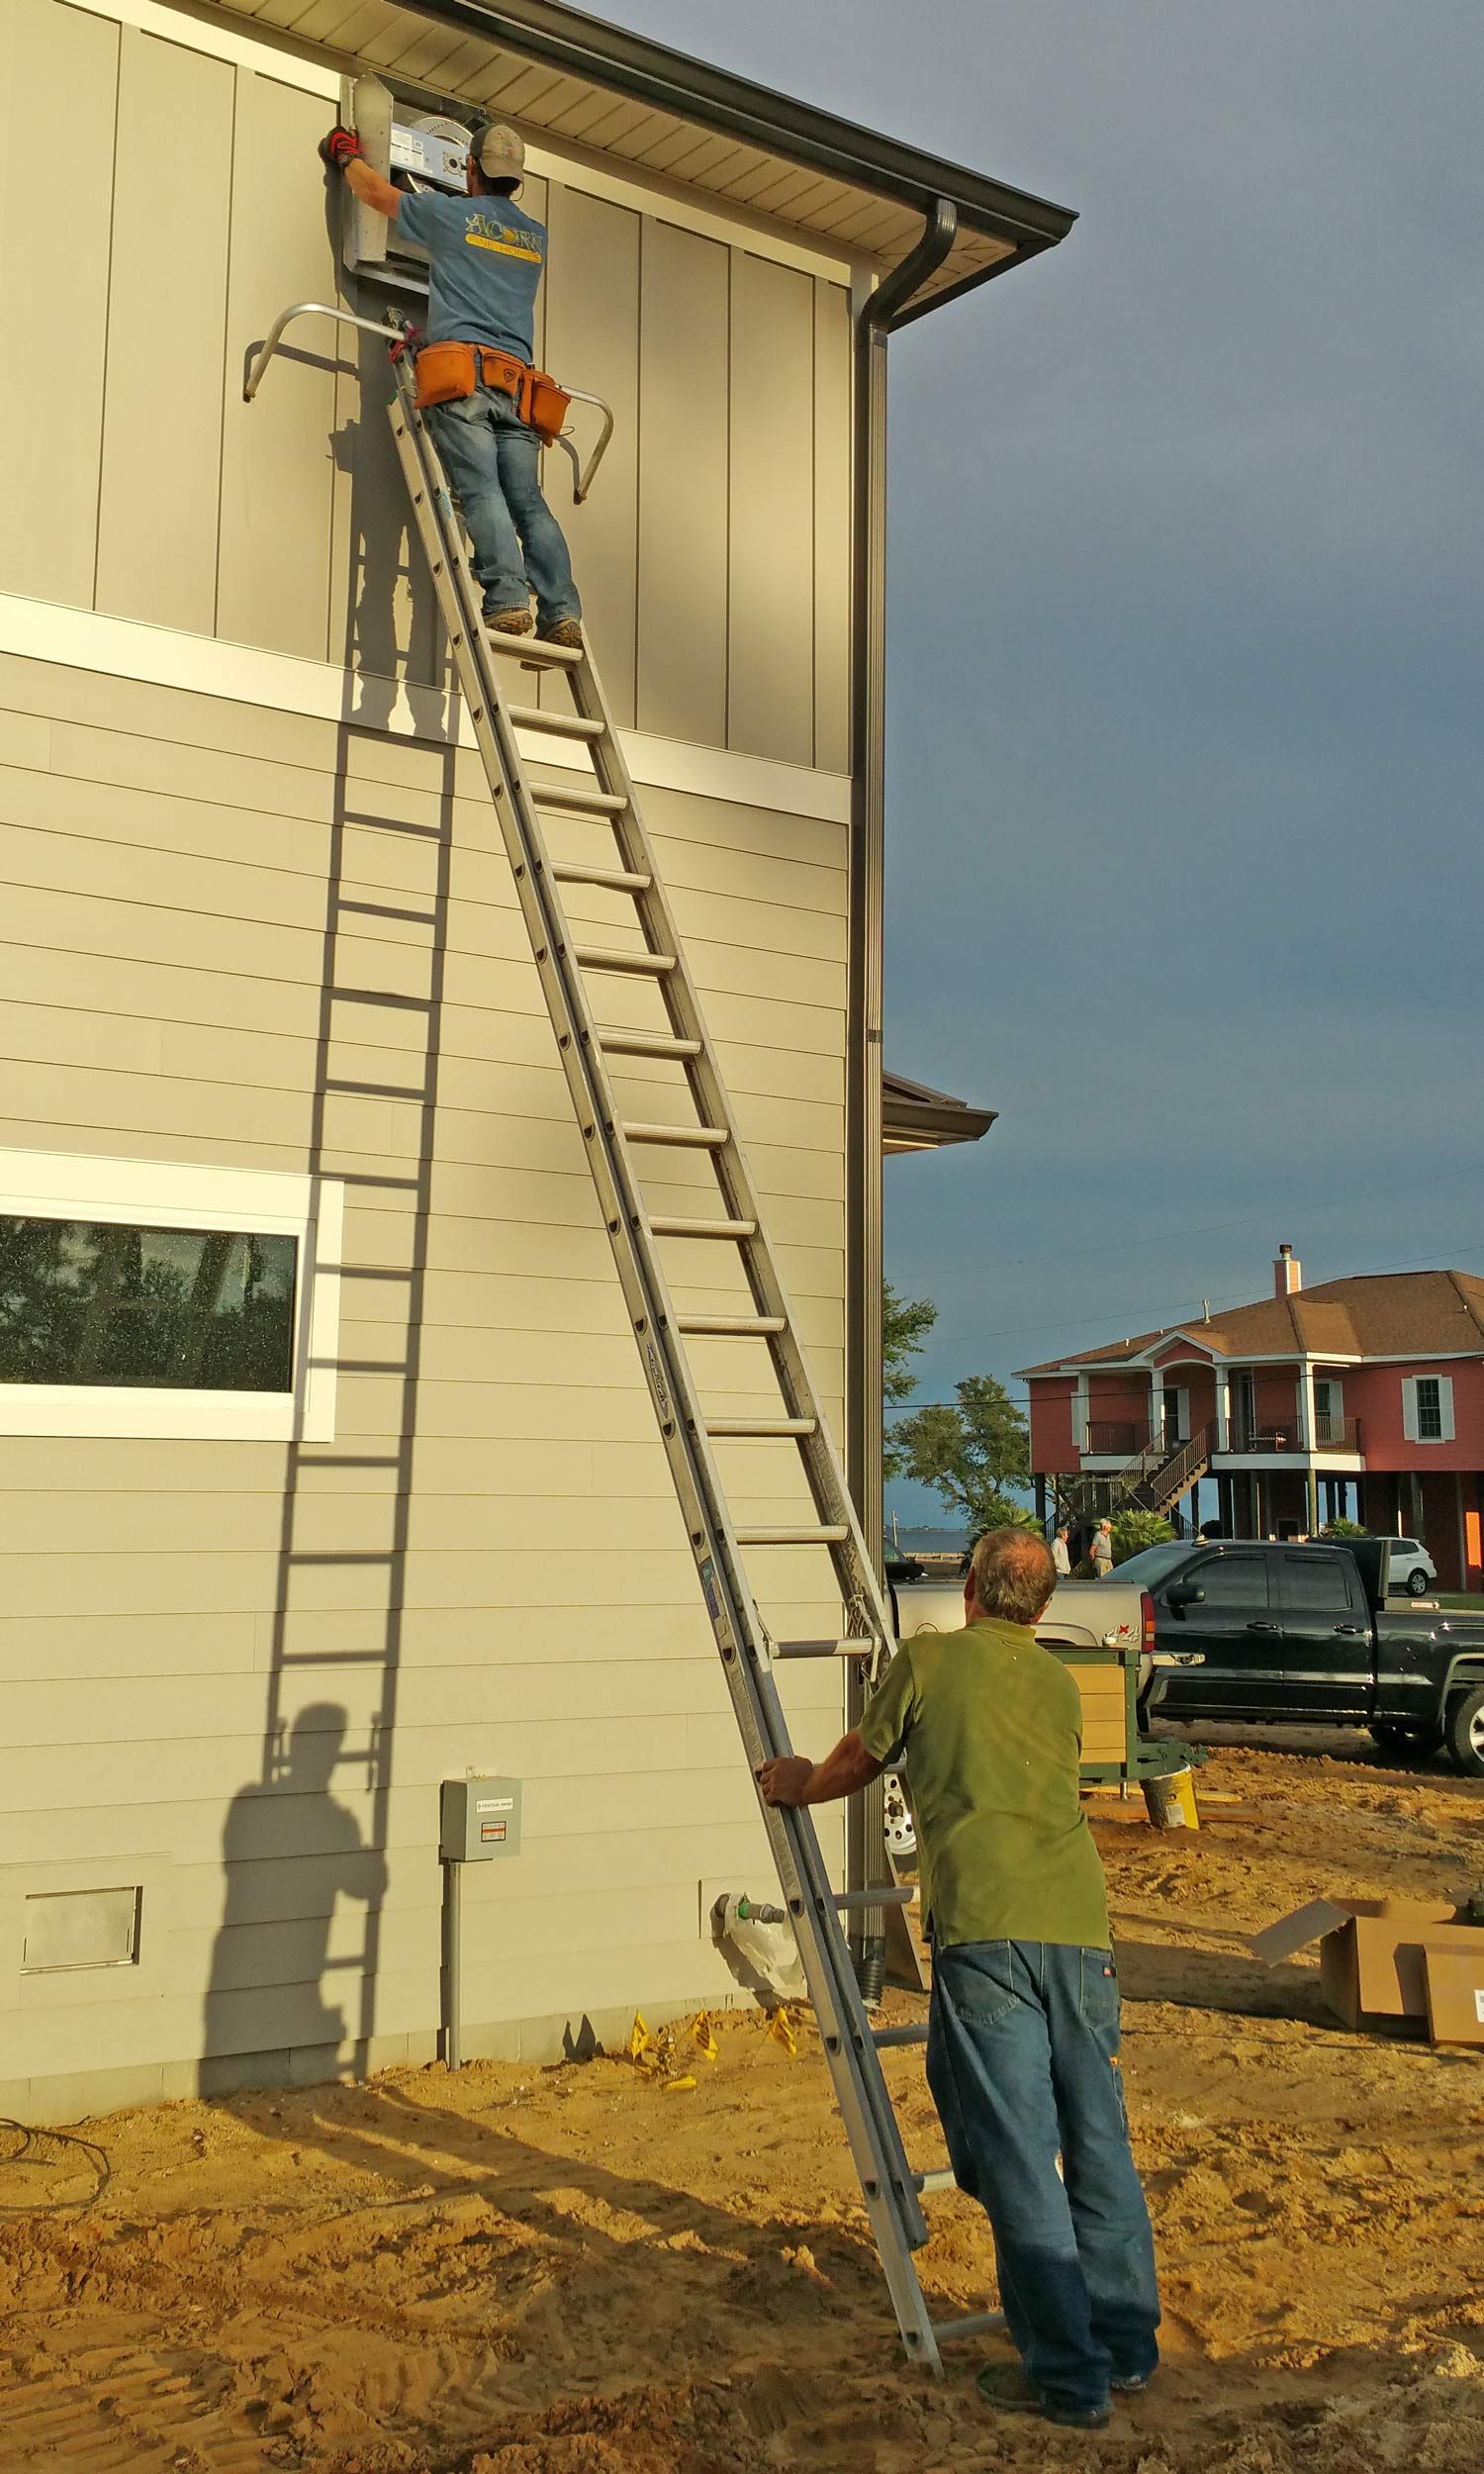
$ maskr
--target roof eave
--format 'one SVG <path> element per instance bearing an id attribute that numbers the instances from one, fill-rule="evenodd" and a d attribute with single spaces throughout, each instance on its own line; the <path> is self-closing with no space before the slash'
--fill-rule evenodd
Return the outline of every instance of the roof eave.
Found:
<path id="1" fill-rule="evenodd" d="M 748 143 L 762 146 L 851 185 L 912 206 L 927 217 L 940 197 L 954 203 L 962 223 L 1010 244 L 1019 259 L 1065 239 L 1076 219 L 1075 213 L 906 145 L 567 6 L 565 0 L 398 0 L 413 13 L 518 51 L 563 73 L 577 75 Z M 983 279 L 998 268 L 984 270 L 919 306 L 916 315 Z"/>

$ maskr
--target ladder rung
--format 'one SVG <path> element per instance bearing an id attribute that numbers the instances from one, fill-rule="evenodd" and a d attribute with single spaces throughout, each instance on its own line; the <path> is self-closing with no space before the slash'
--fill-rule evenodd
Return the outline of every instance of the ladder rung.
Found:
<path id="1" fill-rule="evenodd" d="M 571 737 L 591 743 L 605 736 L 605 726 L 602 721 L 589 719 L 573 714 L 563 714 L 540 708 L 530 708 L 512 705 L 508 708 L 509 719 L 518 727 L 547 735 Z"/>
<path id="2" fill-rule="evenodd" d="M 873 1638 L 860 1638 L 785 1641 L 774 1643 L 774 1660 L 832 1657 L 866 1657 L 872 1655 L 879 1645 Z"/>
<path id="3" fill-rule="evenodd" d="M 649 891 L 653 883 L 652 875 L 633 871 L 606 869 L 566 862 L 553 865 L 550 872 L 555 881 L 638 896 Z"/>
<path id="4" fill-rule="evenodd" d="M 757 1223 L 752 1220 L 737 1219 L 709 1220 L 662 1215 L 651 1217 L 650 1224 L 652 1232 L 658 1235 L 745 1241 L 757 1235 Z"/>
<path id="5" fill-rule="evenodd" d="M 717 1418 L 704 1420 L 705 1432 L 712 1437 L 768 1439 L 806 1438 L 818 1432 L 818 1420 L 810 1416 L 773 1418 Z"/>
<path id="6" fill-rule="evenodd" d="M 738 1546 L 811 1546 L 844 1543 L 851 1537 L 846 1524 L 829 1524 L 816 1527 L 738 1529 L 735 1534 Z"/>
<path id="7" fill-rule="evenodd" d="M 603 816 L 616 816 L 625 813 L 630 803 L 622 796 L 574 786 L 570 788 L 533 782 L 530 787 L 533 801 L 538 808 L 551 808 L 577 813 Z"/>
<path id="8" fill-rule="evenodd" d="M 917 1895 L 914 1888 L 881 1884 L 866 1889 L 834 1892 L 833 1904 L 842 1912 L 865 1912 L 889 1906 L 909 1907 Z"/>
<path id="9" fill-rule="evenodd" d="M 1004 2325 L 1004 2315 L 998 2311 L 965 2316 L 956 2320 L 932 2324 L 934 2336 L 940 2342 L 976 2336 L 1001 2329 Z"/>
<path id="10" fill-rule="evenodd" d="M 620 974 L 665 977 L 677 967 L 676 958 L 637 950 L 614 950 L 591 947 L 573 947 L 573 955 L 577 963 L 584 968 Z"/>
<path id="11" fill-rule="evenodd" d="M 643 1121 L 623 1121 L 621 1129 L 627 1141 L 655 1145 L 715 1150 L 723 1148 L 730 1138 L 725 1128 L 704 1125 L 685 1126 Z"/>
<path id="12" fill-rule="evenodd" d="M 700 1056 L 703 1044 L 697 1039 L 641 1031 L 606 1031 L 599 1034 L 598 1044 L 604 1055 L 683 1060 Z"/>
<path id="13" fill-rule="evenodd" d="M 336 896 L 333 902 L 337 912 L 387 920 L 436 927 L 439 923 L 438 912 Z"/>
<path id="14" fill-rule="evenodd" d="M 928 2028 L 926 2021 L 907 2025 L 872 2030 L 873 2042 L 878 2048 L 893 2047 L 927 2044 Z"/>
<path id="15" fill-rule="evenodd" d="M 911 2177 L 914 2186 L 920 2195 L 929 2195 L 943 2190 L 958 2188 L 956 2176 L 952 2168 L 939 2168 L 920 2173 L 914 2172 Z"/>
<path id="16" fill-rule="evenodd" d="M 554 644 L 532 635 L 521 636 L 486 628 L 486 638 L 492 652 L 512 657 L 523 667 L 541 668 L 552 667 L 575 668 L 585 658 L 585 648 Z"/>
<path id="17" fill-rule="evenodd" d="M 782 1316 L 746 1315 L 716 1315 L 697 1314 L 676 1316 L 676 1326 L 683 1334 L 739 1337 L 743 1336 L 756 1337 L 782 1333 L 788 1329 L 787 1320 Z"/>

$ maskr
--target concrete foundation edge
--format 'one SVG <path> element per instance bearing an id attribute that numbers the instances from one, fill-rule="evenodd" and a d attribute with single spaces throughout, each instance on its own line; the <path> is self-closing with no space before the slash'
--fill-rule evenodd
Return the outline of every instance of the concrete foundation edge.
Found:
<path id="1" fill-rule="evenodd" d="M 424 2066 L 437 2060 L 438 2032 L 427 2030 L 371 2039 L 363 2054 L 347 2057 L 339 2046 L 310 2046 L 209 2059 L 176 2060 L 0 2081 L 0 2115 L 34 2125 L 72 2125 L 114 2112 L 172 2101 L 222 2099 L 247 2090 L 302 2087 L 364 2078 L 384 2069 Z M 460 2034 L 465 2063 L 485 2059 L 543 2066 L 620 2049 L 627 2042 L 637 2008 L 651 2028 L 690 2017 L 705 2007 L 712 2011 L 755 2007 L 746 1996 L 717 1997 L 714 1991 L 686 1998 L 585 2012 L 464 2026 Z"/>

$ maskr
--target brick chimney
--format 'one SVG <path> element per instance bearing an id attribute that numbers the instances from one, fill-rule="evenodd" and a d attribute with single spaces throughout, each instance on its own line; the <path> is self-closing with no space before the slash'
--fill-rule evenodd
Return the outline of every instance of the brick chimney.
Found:
<path id="1" fill-rule="evenodd" d="M 1300 1261 L 1294 1257 L 1291 1244 L 1281 1242 L 1274 1265 L 1274 1294 L 1280 1298 L 1299 1292 L 1302 1286 L 1302 1267 Z"/>

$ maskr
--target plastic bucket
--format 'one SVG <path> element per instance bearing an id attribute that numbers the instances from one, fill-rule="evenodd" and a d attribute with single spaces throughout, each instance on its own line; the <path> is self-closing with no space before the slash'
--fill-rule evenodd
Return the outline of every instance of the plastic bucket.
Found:
<path id="1" fill-rule="evenodd" d="M 1164 1830 L 1181 1828 L 1198 1829 L 1200 1825 L 1193 1770 L 1187 1766 L 1166 1774 L 1148 1777 L 1142 1783 L 1149 1819 L 1154 1827 Z"/>

